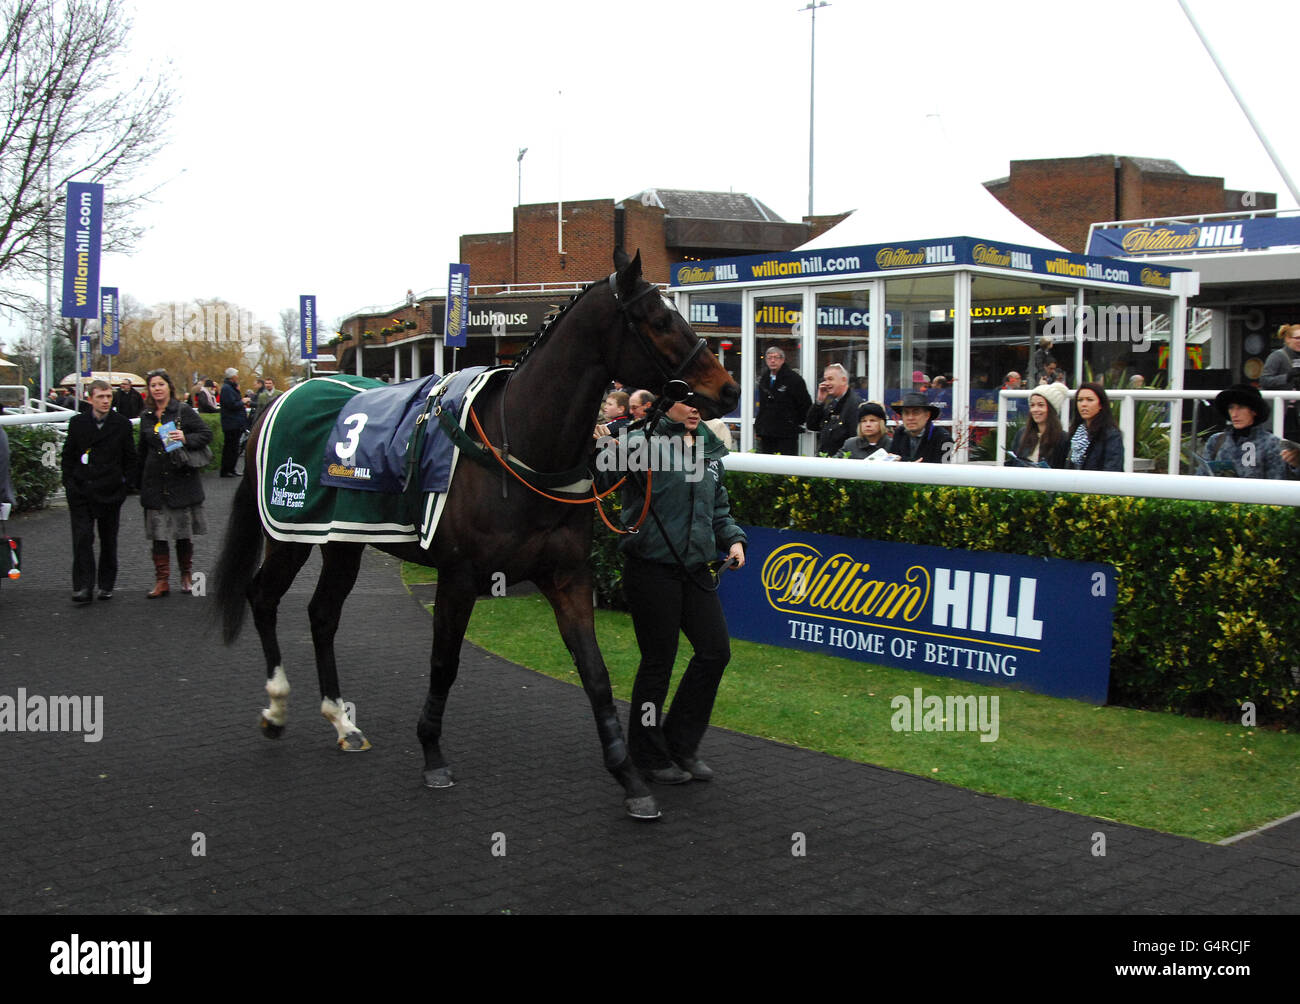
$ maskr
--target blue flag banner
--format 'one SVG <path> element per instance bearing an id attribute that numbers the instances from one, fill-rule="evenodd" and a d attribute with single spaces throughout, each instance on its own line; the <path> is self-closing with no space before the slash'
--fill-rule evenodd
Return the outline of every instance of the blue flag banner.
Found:
<path id="1" fill-rule="evenodd" d="M 748 537 L 745 569 L 724 575 L 720 592 L 730 633 L 737 638 L 933 674 L 985 685 L 998 685 L 1104 704 L 1107 698 L 1116 574 L 1109 565 L 901 544 L 810 533 L 744 527 Z"/>
<path id="2" fill-rule="evenodd" d="M 120 347 L 119 292 L 117 287 L 102 287 L 100 294 L 100 353 L 106 356 L 118 356 Z"/>
<path id="3" fill-rule="evenodd" d="M 79 339 L 80 371 L 80 375 L 84 378 L 89 378 L 92 374 L 91 345 L 91 340 L 88 336 L 82 335 Z"/>
<path id="4" fill-rule="evenodd" d="M 300 295 L 300 336 L 301 358 L 305 360 L 313 360 L 317 358 L 317 328 L 316 295 Z"/>
<path id="5" fill-rule="evenodd" d="M 69 182 L 67 188 L 62 305 L 62 316 L 69 318 L 96 319 L 99 312 L 99 279 L 103 208 L 103 185 L 94 183 Z"/>
<path id="6" fill-rule="evenodd" d="M 448 292 L 445 304 L 444 329 L 444 344 L 449 347 L 466 347 L 467 341 L 469 282 L 469 266 L 464 264 L 450 264 L 449 269 Z"/>

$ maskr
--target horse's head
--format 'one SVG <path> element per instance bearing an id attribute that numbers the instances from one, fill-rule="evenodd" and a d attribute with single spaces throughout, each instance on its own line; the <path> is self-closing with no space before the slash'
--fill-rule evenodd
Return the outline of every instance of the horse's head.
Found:
<path id="1" fill-rule="evenodd" d="M 680 398 L 684 388 L 672 386 L 675 380 L 684 382 L 691 392 L 686 400 L 707 417 L 722 416 L 733 410 L 739 400 L 740 388 L 673 304 L 642 276 L 640 255 L 630 259 L 621 248 L 613 254 L 616 270 L 608 281 L 625 324 L 614 375 L 623 383 Z"/>

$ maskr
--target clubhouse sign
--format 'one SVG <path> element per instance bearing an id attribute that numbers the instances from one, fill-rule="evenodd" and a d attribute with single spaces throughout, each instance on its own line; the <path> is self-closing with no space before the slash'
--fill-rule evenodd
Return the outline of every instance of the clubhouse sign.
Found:
<path id="1" fill-rule="evenodd" d="M 1050 695 L 1105 703 L 1108 688 L 1115 581 L 1114 569 L 1107 565 L 871 541 L 826 535 L 745 527 L 749 540 L 746 569 L 723 578 L 721 594 L 730 631 L 734 637 L 993 685 L 1006 685 Z"/>

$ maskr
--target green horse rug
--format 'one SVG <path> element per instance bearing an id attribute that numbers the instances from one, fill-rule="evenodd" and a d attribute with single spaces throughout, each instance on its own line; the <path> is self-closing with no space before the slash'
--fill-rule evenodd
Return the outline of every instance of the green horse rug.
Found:
<path id="1" fill-rule="evenodd" d="M 368 378 L 344 374 L 316 377 L 290 389 L 273 401 L 263 422 L 255 459 L 260 476 L 257 505 L 265 529 L 274 539 L 318 544 L 330 541 L 418 542 L 425 548 L 432 542 L 461 451 L 453 445 L 434 416 L 444 415 L 461 428 L 474 398 L 491 382 L 509 369 L 475 367 L 448 375 L 392 385 Z"/>

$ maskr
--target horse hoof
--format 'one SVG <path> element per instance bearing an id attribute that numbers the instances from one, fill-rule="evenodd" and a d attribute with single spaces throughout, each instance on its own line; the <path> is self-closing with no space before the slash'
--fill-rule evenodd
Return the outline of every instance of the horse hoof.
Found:
<path id="1" fill-rule="evenodd" d="M 431 788 L 438 789 L 452 787 L 455 782 L 448 767 L 441 767 L 424 771 L 424 786 Z"/>
<path id="2" fill-rule="evenodd" d="M 652 821 L 661 818 L 661 813 L 653 796 L 648 795 L 640 797 L 632 797 L 625 799 L 625 806 L 627 813 L 631 818 L 642 821 Z"/>
<path id="3" fill-rule="evenodd" d="M 286 726 L 282 724 L 278 725 L 270 721 L 265 717 L 261 717 L 260 722 L 261 728 L 263 733 L 266 738 L 274 740 L 282 738 L 286 730 Z"/>
<path id="4" fill-rule="evenodd" d="M 338 739 L 338 744 L 340 751 L 349 752 L 365 751 L 370 749 L 371 745 L 361 732 L 355 731 L 346 736 Z"/>

